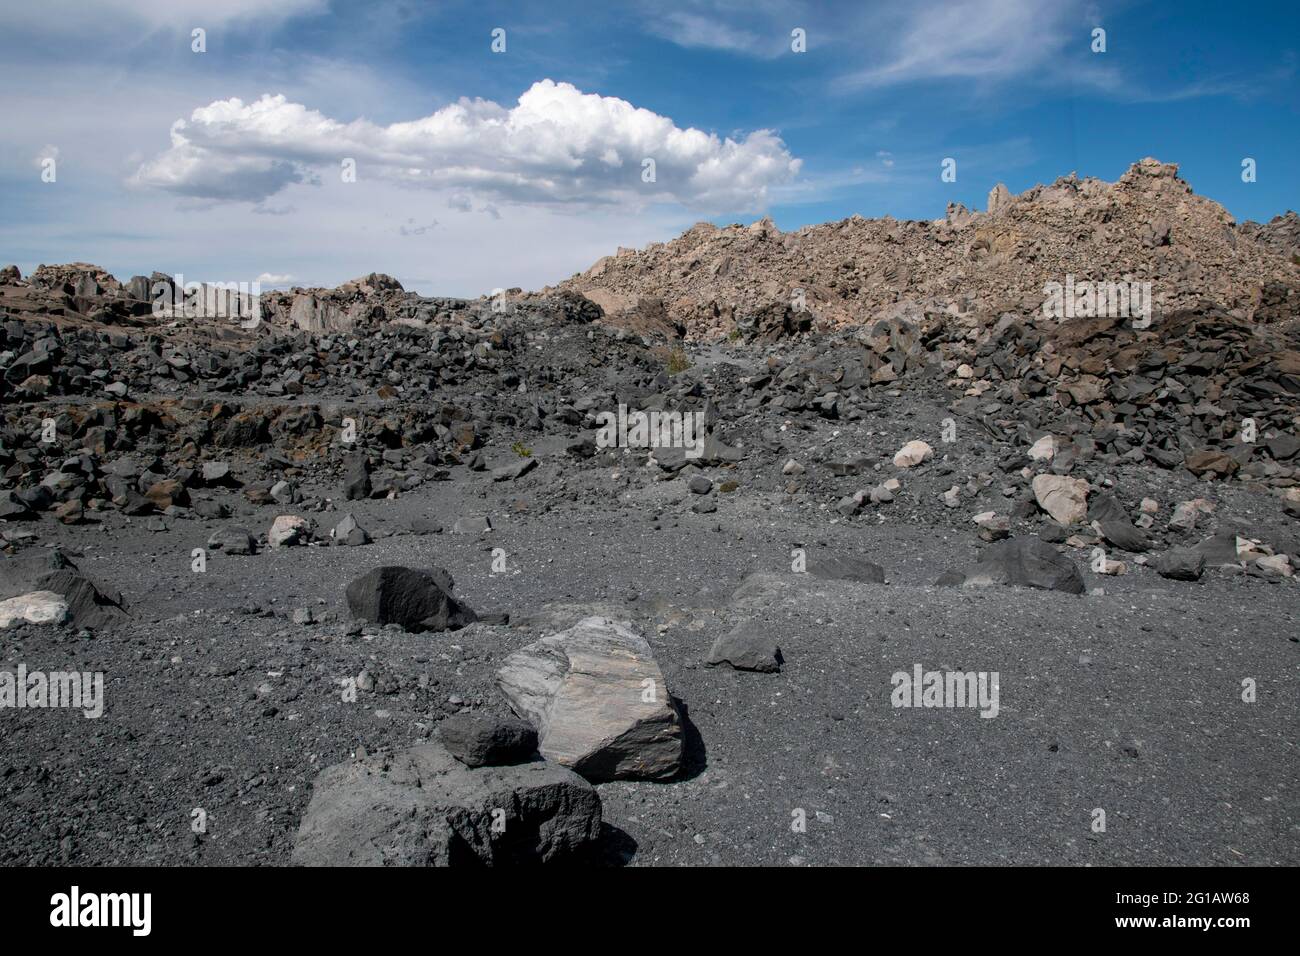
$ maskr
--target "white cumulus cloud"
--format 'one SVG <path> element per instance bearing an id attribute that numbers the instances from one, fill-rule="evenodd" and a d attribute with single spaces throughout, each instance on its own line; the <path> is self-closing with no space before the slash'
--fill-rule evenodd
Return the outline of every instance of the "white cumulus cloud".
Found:
<path id="1" fill-rule="evenodd" d="M 361 119 L 344 123 L 279 95 L 265 95 L 250 104 L 236 98 L 211 103 L 172 125 L 170 148 L 138 168 L 131 182 L 203 200 L 259 202 L 293 184 L 339 176 L 345 159 L 355 160 L 357 182 L 370 177 L 513 203 L 642 205 L 661 201 L 731 212 L 764 207 L 769 188 L 792 180 L 801 166 L 772 130 L 756 130 L 738 140 L 675 125 L 672 120 L 618 98 L 583 93 L 572 85 L 548 80 L 536 82 L 509 108 L 488 100 L 464 98 L 423 118 L 383 126 Z M 643 176 L 648 158 L 653 160 L 654 177 Z"/>

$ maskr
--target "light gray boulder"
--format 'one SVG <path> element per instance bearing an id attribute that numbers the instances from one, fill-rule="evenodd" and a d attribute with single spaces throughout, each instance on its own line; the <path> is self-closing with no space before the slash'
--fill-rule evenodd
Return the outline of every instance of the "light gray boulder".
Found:
<path id="1" fill-rule="evenodd" d="M 498 685 L 515 713 L 531 722 L 538 730 L 540 751 L 546 758 L 571 768 L 593 782 L 620 779 L 664 780 L 677 775 L 682 764 L 683 738 L 680 715 L 667 690 L 662 673 L 646 640 L 629 624 L 594 616 L 582 619 L 572 627 L 534 643 L 509 656 L 498 673 Z"/>

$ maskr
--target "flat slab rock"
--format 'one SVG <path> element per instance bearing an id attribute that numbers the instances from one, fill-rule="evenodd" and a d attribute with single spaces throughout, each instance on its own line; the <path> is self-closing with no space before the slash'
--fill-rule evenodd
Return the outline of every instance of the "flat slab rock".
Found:
<path id="1" fill-rule="evenodd" d="M 547 759 L 566 766 L 592 781 L 627 779 L 663 780 L 675 776 L 681 768 L 683 741 L 681 721 L 647 641 L 629 624 L 594 616 L 510 654 L 498 673 L 498 684 L 514 712 L 538 728 L 540 751 Z"/>
<path id="2" fill-rule="evenodd" d="M 826 554 L 811 558 L 807 564 L 807 573 L 819 578 L 883 584 L 886 578 L 884 568 L 872 562 L 848 555 L 836 554 Z"/>
<path id="3" fill-rule="evenodd" d="M 597 848 L 601 831 L 601 804 L 596 789 L 578 775 L 556 764 L 540 761 L 503 767 L 469 768 L 455 759 L 441 744 L 431 743 L 386 758 L 378 756 L 332 765 L 317 776 L 310 801 L 297 834 L 292 857 L 294 864 L 312 866 L 438 866 L 548 863 L 581 860 Z"/>
<path id="4" fill-rule="evenodd" d="M 775 639 L 764 631 L 761 626 L 753 623 L 743 623 L 730 632 L 719 637 L 712 646 L 706 661 L 710 666 L 727 665 L 736 670 L 754 671 L 768 673 L 778 672 L 785 660 Z"/>

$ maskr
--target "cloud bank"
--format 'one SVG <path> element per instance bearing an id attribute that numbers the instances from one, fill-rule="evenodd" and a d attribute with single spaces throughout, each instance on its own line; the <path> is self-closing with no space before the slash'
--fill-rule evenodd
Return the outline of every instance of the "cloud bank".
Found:
<path id="1" fill-rule="evenodd" d="M 212 102 L 171 125 L 171 147 L 139 167 L 130 182 L 200 200 L 260 202 L 293 184 L 314 182 L 325 176 L 342 177 L 345 159 L 355 160 L 357 182 L 369 177 L 522 204 L 611 204 L 635 207 L 666 201 L 703 209 L 746 211 L 766 206 L 768 188 L 792 181 L 801 166 L 771 130 L 756 130 L 738 140 L 675 125 L 670 119 L 617 98 L 583 93 L 572 85 L 545 80 L 533 84 L 510 109 L 489 100 L 464 98 L 420 119 L 383 126 L 362 119 L 344 123 L 278 95 L 266 95 L 248 104 L 237 98 Z"/>

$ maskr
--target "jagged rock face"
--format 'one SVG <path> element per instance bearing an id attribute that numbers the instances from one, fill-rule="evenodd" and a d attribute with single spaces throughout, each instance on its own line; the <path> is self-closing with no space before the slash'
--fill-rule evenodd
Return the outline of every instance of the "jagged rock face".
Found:
<path id="1" fill-rule="evenodd" d="M 1291 262 L 1300 265 L 1300 218 L 1295 211 L 1288 211 L 1284 214 L 1273 217 L 1268 223 L 1262 224 L 1248 220 L 1242 223 L 1239 228 L 1242 234 Z"/>
<path id="2" fill-rule="evenodd" d="M 88 263 L 79 262 L 59 265 L 39 265 L 28 278 L 28 282 L 38 287 L 61 290 L 71 294 L 86 296 L 98 294 L 102 291 L 120 289 L 120 283 L 103 268 Z"/>
<path id="3" fill-rule="evenodd" d="M 609 256 L 560 286 L 598 299 L 613 316 L 651 300 L 663 302 L 670 320 L 685 323 L 688 338 L 711 339 L 734 333 L 753 337 L 756 328 L 772 334 L 771 315 L 789 308 L 823 328 L 866 323 L 881 317 L 898 302 L 913 302 L 924 312 L 956 316 L 1040 309 L 1046 282 L 1064 282 L 1067 274 L 1094 281 L 1150 281 L 1162 312 L 1173 312 L 1208 298 L 1228 308 L 1259 309 L 1262 288 L 1279 284 L 1294 304 L 1300 276 L 1291 260 L 1295 230 L 1285 222 L 1240 231 L 1221 205 L 1193 194 L 1173 165 L 1147 159 L 1133 165 L 1115 184 L 1069 176 L 1014 196 L 1001 185 L 990 193 L 988 212 L 972 212 L 954 203 L 945 219 L 930 222 L 853 218 L 782 234 L 768 221 L 719 229 L 702 222 L 675 240 Z"/>
<path id="4" fill-rule="evenodd" d="M 289 312 L 289 321 L 296 328 L 315 333 L 346 331 L 352 328 L 355 322 L 351 315 L 343 313 L 339 308 L 310 294 L 305 293 L 294 296 Z"/>
<path id="5" fill-rule="evenodd" d="M 338 287 L 341 292 L 358 292 L 365 294 L 396 292 L 400 293 L 404 291 L 403 287 L 397 279 L 387 274 L 373 272 L 365 276 L 345 282 Z"/>

